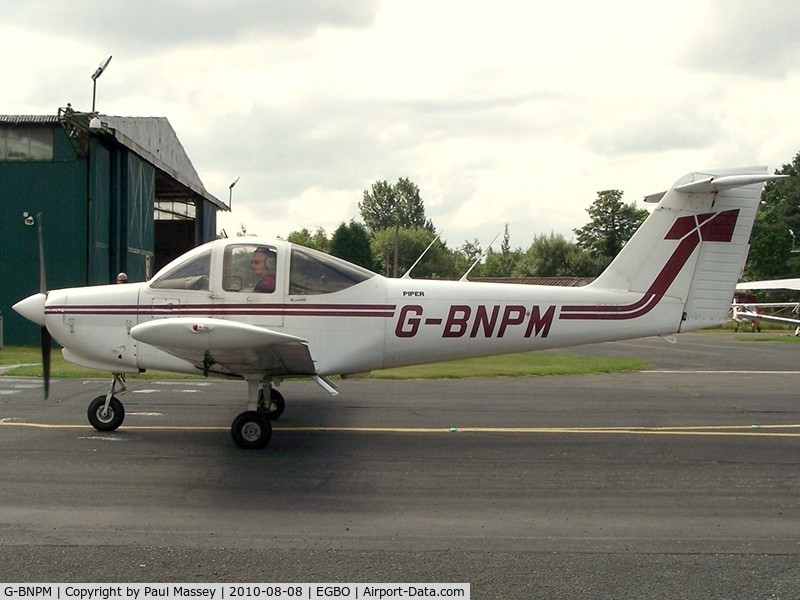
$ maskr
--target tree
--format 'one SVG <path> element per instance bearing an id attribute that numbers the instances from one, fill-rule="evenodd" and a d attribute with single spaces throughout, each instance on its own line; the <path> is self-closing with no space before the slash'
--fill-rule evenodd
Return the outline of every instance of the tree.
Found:
<path id="1" fill-rule="evenodd" d="M 382 263 L 384 274 L 388 274 L 392 269 L 391 262 L 397 248 L 398 275 L 406 272 L 436 238 L 436 234 L 423 227 L 400 228 L 395 238 L 395 231 L 391 229 L 384 229 L 373 234 L 371 244 L 374 257 Z M 417 278 L 434 277 L 453 277 L 456 273 L 452 255 L 441 241 L 437 240 L 426 253 L 414 269 L 412 275 Z"/>
<path id="2" fill-rule="evenodd" d="M 296 231 L 292 231 L 286 238 L 289 242 L 307 247 L 325 252 L 328 252 L 330 247 L 330 241 L 324 228 L 318 227 L 313 234 L 306 228 Z"/>
<path id="3" fill-rule="evenodd" d="M 569 241 L 562 235 L 551 232 L 549 235 L 536 235 L 531 245 L 519 262 L 515 275 L 520 276 L 553 277 L 585 277 L 598 275 L 602 269 L 601 262 L 592 257 L 589 252 L 580 248 L 575 242 Z"/>
<path id="4" fill-rule="evenodd" d="M 584 227 L 573 230 L 577 237 L 577 244 L 579 248 L 586 250 L 595 258 L 600 260 L 603 267 L 607 266 L 623 247 L 649 214 L 646 209 L 638 209 L 634 203 L 626 204 L 622 201 L 623 192 L 616 190 L 598 191 L 598 197 L 587 211 L 592 219 Z"/>
<path id="5" fill-rule="evenodd" d="M 406 178 L 400 178 L 396 184 L 392 185 L 385 181 L 378 181 L 373 184 L 370 190 L 364 190 L 363 199 L 358 205 L 362 219 L 373 237 L 382 231 L 391 230 L 393 234 L 394 247 L 392 251 L 393 263 L 393 276 L 398 276 L 400 269 L 400 229 L 420 228 L 427 229 L 430 233 L 435 234 L 435 230 L 432 223 L 425 216 L 424 204 L 421 198 L 418 186 Z"/>
<path id="6" fill-rule="evenodd" d="M 800 153 L 798 153 L 790 164 L 785 164 L 776 174 L 790 175 L 789 178 L 773 181 L 766 184 L 762 197 L 762 202 L 757 213 L 750 242 L 750 250 L 744 273 L 746 279 L 752 280 L 795 277 L 800 276 L 800 246 L 795 239 L 800 233 Z"/>
<path id="7" fill-rule="evenodd" d="M 369 269 L 375 269 L 371 246 L 370 237 L 364 225 L 351 220 L 349 224 L 341 223 L 332 236 L 330 243 L 330 254 Z"/>
<path id="8" fill-rule="evenodd" d="M 520 249 L 512 251 L 510 248 L 510 238 L 508 228 L 508 224 L 505 224 L 504 233 L 501 245 L 500 252 L 495 252 L 490 248 L 486 255 L 484 262 L 480 271 L 480 276 L 497 277 L 511 277 L 518 261 L 520 260 L 522 253 Z"/>
<path id="9" fill-rule="evenodd" d="M 465 240 L 463 245 L 453 250 L 451 254 L 456 273 L 461 277 L 470 267 L 483 253 L 479 240 L 477 238 L 472 241 Z"/>
<path id="10" fill-rule="evenodd" d="M 400 178 L 396 184 L 390 184 L 384 180 L 373 183 L 370 190 L 364 190 L 362 200 L 358 205 L 361 217 L 370 232 L 397 227 L 425 227 L 433 230 L 432 224 L 426 219 L 424 206 L 418 186 L 406 178 Z"/>

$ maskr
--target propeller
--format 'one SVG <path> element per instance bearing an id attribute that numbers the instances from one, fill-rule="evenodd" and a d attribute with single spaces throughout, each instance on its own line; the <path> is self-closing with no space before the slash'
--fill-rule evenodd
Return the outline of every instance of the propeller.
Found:
<path id="1" fill-rule="evenodd" d="M 43 375 L 45 401 L 48 399 L 51 367 L 51 359 L 52 339 L 45 323 L 40 328 L 41 350 L 42 355 Z M 38 212 L 37 217 L 38 245 L 39 251 L 39 273 L 40 293 L 46 296 L 47 292 L 44 246 L 43 241 L 42 216 Z"/>

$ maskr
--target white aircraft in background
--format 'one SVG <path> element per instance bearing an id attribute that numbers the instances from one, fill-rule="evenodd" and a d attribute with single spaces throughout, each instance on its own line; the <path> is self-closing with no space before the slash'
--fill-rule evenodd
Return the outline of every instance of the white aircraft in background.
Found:
<path id="1" fill-rule="evenodd" d="M 92 400 L 88 410 L 89 422 L 100 431 L 115 430 L 124 420 L 124 408 L 114 394 L 126 374 L 152 369 L 243 378 L 247 383 L 248 410 L 235 417 L 230 434 L 241 448 L 263 448 L 271 437 L 270 419 L 279 417 L 285 402 L 273 386 L 287 376 L 309 376 L 332 395 L 337 393 L 330 375 L 353 376 L 392 367 L 658 335 L 663 336 L 714 326 L 726 321 L 736 281 L 746 260 L 748 242 L 764 182 L 783 177 L 768 174 L 765 166 L 695 172 L 680 178 L 669 191 L 647 197 L 658 205 L 612 263 L 594 282 L 582 288 L 387 278 L 334 257 L 283 241 L 240 238 L 219 240 L 202 245 L 168 264 L 150 282 L 53 290 L 32 295 L 13 306 L 17 312 L 42 326 L 45 355 L 51 335 L 63 348 L 63 357 L 74 363 L 114 374 L 107 393 Z M 261 278 L 265 268 L 274 269 L 274 277 Z M 50 371 L 45 362 L 45 394 Z"/>
<path id="2" fill-rule="evenodd" d="M 736 288 L 735 300 L 732 306 L 732 318 L 738 322 L 749 323 L 755 330 L 760 321 L 772 322 L 795 327 L 795 336 L 800 335 L 800 302 L 761 303 L 747 300 L 743 302 L 739 299 L 742 292 L 756 290 L 795 290 L 800 291 L 800 278 L 766 280 L 737 283 Z M 795 316 L 784 316 L 780 313 L 787 313 Z"/>

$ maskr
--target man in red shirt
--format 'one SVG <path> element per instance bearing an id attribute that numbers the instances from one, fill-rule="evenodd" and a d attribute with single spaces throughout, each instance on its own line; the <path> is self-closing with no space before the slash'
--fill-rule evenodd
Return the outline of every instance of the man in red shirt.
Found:
<path id="1" fill-rule="evenodd" d="M 251 260 L 251 268 L 256 278 L 256 282 L 253 289 L 254 292 L 271 293 L 275 291 L 276 283 L 275 269 L 276 263 L 276 256 L 273 251 L 265 247 L 259 247 L 253 253 Z"/>

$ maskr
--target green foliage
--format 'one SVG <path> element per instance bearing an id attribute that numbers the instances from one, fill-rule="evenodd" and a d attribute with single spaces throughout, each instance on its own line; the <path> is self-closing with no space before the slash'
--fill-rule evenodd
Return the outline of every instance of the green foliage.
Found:
<path id="1" fill-rule="evenodd" d="M 464 244 L 451 252 L 451 254 L 456 273 L 459 277 L 465 273 L 473 263 L 477 259 L 483 254 L 479 240 L 475 239 L 471 241 L 465 240 Z"/>
<path id="2" fill-rule="evenodd" d="M 385 229 L 372 234 L 372 253 L 379 261 L 382 266 L 381 271 L 387 275 L 393 272 L 393 261 L 395 249 L 397 249 L 398 276 L 406 272 L 420 256 L 429 244 L 436 238 L 436 234 L 424 227 L 415 227 L 411 228 L 401 228 L 397 230 Z M 452 255 L 441 241 L 437 240 L 427 252 L 411 274 L 414 278 L 430 278 L 434 277 L 443 278 L 453 277 L 456 273 Z"/>
<path id="3" fill-rule="evenodd" d="M 296 231 L 291 232 L 286 238 L 289 242 L 325 252 L 329 252 L 331 243 L 324 228 L 318 227 L 313 234 L 306 228 Z"/>
<path id="4" fill-rule="evenodd" d="M 373 233 L 388 228 L 403 228 L 424 227 L 433 231 L 432 224 L 426 219 L 424 206 L 418 186 L 406 178 L 400 178 L 396 184 L 392 185 L 384 180 L 375 182 L 369 190 L 364 190 L 362 200 L 358 205 L 361 217 L 368 230 Z"/>
<path id="5" fill-rule="evenodd" d="M 579 247 L 577 243 L 567 240 L 563 235 L 552 232 L 548 235 L 536 235 L 531 245 L 521 258 L 514 274 L 518 276 L 553 277 L 585 277 L 596 276 L 602 271 L 603 261 L 594 257 L 586 250 Z"/>
<path id="6" fill-rule="evenodd" d="M 418 186 L 406 178 L 400 178 L 396 184 L 392 185 L 385 181 L 376 181 L 369 190 L 364 191 L 362 200 L 358 205 L 361 216 L 373 239 L 373 248 L 375 259 L 383 264 L 385 275 L 399 276 L 410 264 L 404 265 L 400 255 L 408 253 L 409 241 L 401 242 L 401 230 L 413 231 L 419 229 L 427 230 L 431 235 L 431 239 L 435 232 L 432 222 L 425 217 L 424 203 L 421 198 Z M 388 268 L 386 239 L 387 231 L 391 232 L 392 239 L 391 256 L 391 269 Z M 401 248 L 401 244 L 406 245 L 405 249 Z M 406 239 L 411 234 L 405 234 Z"/>
<path id="7" fill-rule="evenodd" d="M 762 197 L 762 202 L 757 213 L 750 242 L 751 246 L 744 274 L 746 279 L 753 280 L 796 277 L 800 276 L 800 251 L 800 240 L 794 240 L 800 233 L 800 158 L 799 152 L 790 164 L 786 164 L 775 173 L 789 175 L 789 178 L 769 182 L 765 187 Z"/>
<path id="8" fill-rule="evenodd" d="M 341 223 L 332 236 L 330 243 L 330 254 L 369 269 L 374 270 L 375 266 L 372 253 L 369 233 L 364 225 L 351 220 L 349 224 Z"/>
<path id="9" fill-rule="evenodd" d="M 482 266 L 479 272 L 481 276 L 490 277 L 510 277 L 514 275 L 515 268 L 521 257 L 522 253 L 520 249 L 512 251 L 510 247 L 510 238 L 508 228 L 508 224 L 506 224 L 504 230 L 504 234 L 502 239 L 500 252 L 495 252 L 490 249 L 487 253 Z"/>
<path id="10" fill-rule="evenodd" d="M 598 191 L 598 197 L 587 211 L 591 219 L 584 227 L 573 230 L 577 237 L 577 244 L 579 248 L 586 250 L 595 258 L 600 260 L 603 268 L 609 264 L 650 213 L 645 209 L 638 209 L 634 203 L 628 204 L 623 203 L 622 198 L 623 192 L 616 190 Z"/>

